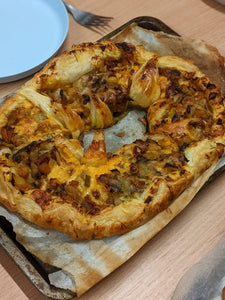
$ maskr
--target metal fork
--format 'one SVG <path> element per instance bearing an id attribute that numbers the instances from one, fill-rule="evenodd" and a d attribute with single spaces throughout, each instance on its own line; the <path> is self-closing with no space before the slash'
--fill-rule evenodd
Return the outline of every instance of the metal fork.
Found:
<path id="1" fill-rule="evenodd" d="M 76 9 L 71 5 L 67 3 L 63 2 L 67 10 L 80 25 L 85 26 L 95 31 L 99 32 L 100 27 L 104 27 L 108 26 L 109 22 L 114 18 L 112 17 L 108 17 L 96 15 L 89 12 L 84 11 Z M 97 28 L 97 30 L 95 29 L 93 28 Z"/>

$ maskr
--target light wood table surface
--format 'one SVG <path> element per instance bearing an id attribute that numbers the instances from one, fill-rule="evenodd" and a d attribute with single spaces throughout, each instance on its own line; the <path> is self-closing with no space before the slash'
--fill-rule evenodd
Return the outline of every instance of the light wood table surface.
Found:
<path id="1" fill-rule="evenodd" d="M 163 230 L 143 247 L 136 255 L 81 297 L 82 300 L 88 300 L 92 299 L 105 300 L 113 299 L 117 300 L 138 299 L 165 300 L 170 299 L 179 280 L 186 271 L 216 245 L 225 232 L 225 172 L 199 193 L 187 208 L 181 213 Z M 113 16 L 114 20 L 110 23 L 111 27 L 106 30 L 102 35 L 106 34 L 134 18 L 141 16 L 150 16 L 158 18 L 182 36 L 201 39 L 217 47 L 222 55 L 225 56 L 225 6 L 211 0 L 119 0 L 68 0 L 68 3 L 74 4 L 78 9 L 87 10 L 102 15 Z M 4 251 L 0 247 L 0 300 L 23 300 L 27 299 L 38 300 L 46 299 L 30 282 Z M 98 40 L 102 36 L 77 24 L 70 16 L 70 24 L 68 36 L 59 53 L 68 48 L 74 43 Z M 19 88 L 28 78 L 11 83 L 0 84 L 0 98 Z"/>

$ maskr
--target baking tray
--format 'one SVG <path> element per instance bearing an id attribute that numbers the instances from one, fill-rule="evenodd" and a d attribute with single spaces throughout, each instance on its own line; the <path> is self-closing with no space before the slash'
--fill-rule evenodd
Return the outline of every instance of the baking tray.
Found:
<path id="1" fill-rule="evenodd" d="M 48 275 L 58 270 L 58 269 L 47 264 L 43 263 L 30 253 L 26 251 L 24 247 L 16 241 L 15 234 L 13 231 L 12 225 L 5 218 L 0 216 L 0 245 L 7 253 L 37 289 L 41 293 L 46 296 L 52 299 L 71 299 L 77 296 L 73 293 L 67 290 L 60 289 L 53 286 L 49 283 Z M 179 36 L 179 34 L 169 27 L 164 23 L 158 19 L 153 17 L 146 16 L 142 16 L 133 19 L 129 21 L 115 30 L 114 30 L 99 40 L 107 39 L 111 38 L 123 30 L 130 25 L 135 23 L 137 25 L 148 30 L 158 31 L 162 31 L 165 33 Z M 206 184 L 211 181 L 218 176 L 224 171 L 225 167 L 223 162 L 217 169 L 210 179 Z M 0 99 L 0 102 L 4 101 L 4 99 Z"/>

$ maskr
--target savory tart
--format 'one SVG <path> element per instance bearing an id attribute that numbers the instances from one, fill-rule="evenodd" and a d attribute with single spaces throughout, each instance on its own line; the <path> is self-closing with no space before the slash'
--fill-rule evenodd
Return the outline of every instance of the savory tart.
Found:
<path id="1" fill-rule="evenodd" d="M 127 232 L 145 223 L 166 208 L 208 168 L 224 154 L 224 139 L 225 112 L 224 101 L 219 87 L 213 83 L 190 61 L 174 56 L 162 56 L 148 51 L 143 47 L 125 43 L 114 43 L 108 39 L 100 42 L 75 45 L 60 56 L 51 60 L 46 66 L 12 96 L 6 100 L 0 109 L 0 161 L 1 165 L 0 182 L 0 202 L 10 210 L 21 214 L 25 219 L 42 227 L 55 229 L 66 233 L 76 240 L 102 238 Z M 146 116 L 140 120 L 146 127 L 145 137 L 124 145 L 113 152 L 106 152 L 104 130 L 112 126 L 127 114 L 130 110 L 142 110 Z M 94 131 L 94 137 L 86 152 L 83 146 L 83 135 Z"/>

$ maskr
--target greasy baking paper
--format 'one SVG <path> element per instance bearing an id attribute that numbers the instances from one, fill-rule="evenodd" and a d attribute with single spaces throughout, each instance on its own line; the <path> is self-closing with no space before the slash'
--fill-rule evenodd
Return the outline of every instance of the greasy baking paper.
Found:
<path id="1" fill-rule="evenodd" d="M 75 241 L 65 234 L 54 230 L 43 229 L 22 219 L 19 215 L 8 211 L 2 206 L 0 206 L 0 214 L 10 221 L 16 234 L 17 239 L 29 252 L 38 257 L 41 261 L 61 269 L 61 270 L 49 275 L 50 282 L 57 287 L 68 289 L 80 296 L 114 270 L 120 266 L 132 256 L 148 241 L 163 228 L 181 211 L 185 208 L 195 195 L 208 179 L 215 169 L 217 162 L 205 172 L 165 210 L 144 225 L 128 233 L 121 236 L 114 236 L 100 240 L 84 241 Z M 221 86 L 224 86 L 224 60 L 219 54 L 215 48 L 208 46 L 203 41 L 194 41 L 178 37 L 174 37 L 161 33 L 156 33 L 146 30 L 135 25 L 131 25 L 113 39 L 118 42 L 123 41 L 131 42 L 134 44 L 142 44 L 151 51 L 165 55 L 178 54 L 183 57 L 192 59 L 213 81 Z M 143 112 L 133 111 L 135 112 L 128 113 L 126 117 L 110 129 L 105 130 L 107 151 L 115 151 L 114 145 L 119 148 L 123 143 L 130 143 L 145 136 L 145 128 L 138 118 L 143 117 Z M 84 151 L 91 142 L 93 135 L 90 133 L 84 137 Z M 204 66 L 199 65 L 203 60 Z"/>

